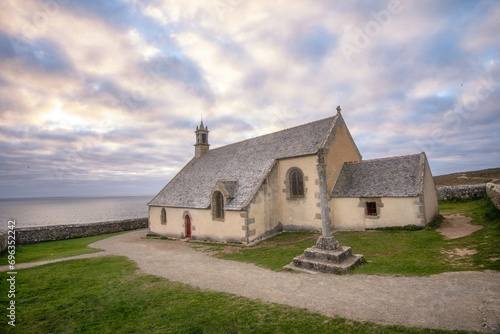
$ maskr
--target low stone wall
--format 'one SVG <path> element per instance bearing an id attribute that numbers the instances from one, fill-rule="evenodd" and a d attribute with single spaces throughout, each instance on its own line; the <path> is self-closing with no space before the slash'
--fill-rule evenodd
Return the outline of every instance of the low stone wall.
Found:
<path id="1" fill-rule="evenodd" d="M 452 186 L 445 186 L 437 187 L 438 200 L 459 199 L 466 199 L 481 198 L 486 196 L 486 184 L 478 184 L 474 185 Z"/>
<path id="2" fill-rule="evenodd" d="M 7 249 L 8 241 L 8 231 L 6 230 L 0 230 L 0 252 L 2 252 Z"/>
<path id="3" fill-rule="evenodd" d="M 496 207 L 499 211 L 500 209 L 500 185 L 495 184 L 491 183 L 487 183 L 489 184 L 486 184 L 486 192 L 491 201 Z"/>
<path id="4" fill-rule="evenodd" d="M 139 219 L 132 219 L 116 221 L 82 224 L 59 225 L 35 227 L 16 228 L 16 245 L 30 244 L 34 243 L 67 239 L 106 234 L 138 229 L 148 227 L 148 218 L 141 218 Z"/>

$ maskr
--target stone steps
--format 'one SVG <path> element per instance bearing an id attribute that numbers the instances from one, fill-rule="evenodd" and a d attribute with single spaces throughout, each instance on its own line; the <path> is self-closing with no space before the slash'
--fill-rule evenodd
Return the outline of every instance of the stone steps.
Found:
<path id="1" fill-rule="evenodd" d="M 340 246 L 337 240 L 332 236 L 328 237 L 322 236 L 318 240 L 315 246 L 309 248 L 304 251 L 304 254 L 294 258 L 292 263 L 285 268 L 296 269 L 311 272 L 318 272 L 340 274 L 345 274 L 352 268 L 363 263 L 364 259 L 363 255 L 353 254 L 350 247 Z"/>
<path id="2" fill-rule="evenodd" d="M 363 255 L 355 254 L 346 259 L 340 263 L 331 262 L 331 261 L 323 259 L 314 259 L 308 258 L 303 254 L 293 259 L 293 264 L 296 268 L 300 268 L 324 273 L 345 274 L 352 268 L 363 263 L 364 259 Z"/>
<path id="3" fill-rule="evenodd" d="M 309 248 L 304 251 L 304 254 L 307 259 L 316 260 L 324 260 L 329 261 L 335 263 L 340 263 L 352 256 L 352 251 L 350 247 L 341 246 L 335 250 L 326 250 L 320 249 L 315 246 Z"/>

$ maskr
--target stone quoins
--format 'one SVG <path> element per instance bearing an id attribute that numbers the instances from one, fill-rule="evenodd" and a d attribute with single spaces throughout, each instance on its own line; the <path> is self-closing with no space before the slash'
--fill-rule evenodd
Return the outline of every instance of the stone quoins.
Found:
<path id="1" fill-rule="evenodd" d="M 245 219 L 245 225 L 255 224 L 253 223 L 255 223 L 255 219 L 253 218 L 249 218 Z"/>
<path id="2" fill-rule="evenodd" d="M 246 231 L 245 232 L 245 237 L 241 239 L 245 240 L 246 238 L 246 241 L 244 242 L 248 242 L 248 238 L 255 235 L 256 234 L 256 230 L 251 228 L 250 224 L 251 225 L 255 223 L 255 219 L 253 218 L 246 218 L 244 223 L 242 226 L 242 230 Z"/>
<path id="3" fill-rule="evenodd" d="M 245 218 L 242 226 L 242 230 L 245 231 L 245 236 L 240 239 L 244 243 L 248 243 L 250 237 L 256 234 L 256 230 L 251 228 L 250 224 L 251 225 L 255 223 L 255 218 L 248 218 L 248 212 L 244 211 L 240 212 L 240 217 Z"/>

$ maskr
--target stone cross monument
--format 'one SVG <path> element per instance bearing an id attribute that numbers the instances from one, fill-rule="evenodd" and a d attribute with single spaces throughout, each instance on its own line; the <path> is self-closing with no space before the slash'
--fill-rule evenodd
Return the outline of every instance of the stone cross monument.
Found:
<path id="1" fill-rule="evenodd" d="M 329 196 L 326 175 L 325 148 L 320 148 L 318 152 L 317 169 L 318 176 L 322 226 L 322 235 L 317 241 L 316 246 L 306 249 L 303 254 L 293 259 L 292 263 L 285 268 L 304 270 L 317 271 L 328 273 L 342 274 L 355 266 L 363 263 L 364 259 L 363 255 L 353 254 L 350 247 L 340 246 L 335 237 L 331 235 L 331 228 L 329 202 Z M 335 110 L 340 113 L 340 106 Z"/>
<path id="2" fill-rule="evenodd" d="M 326 165 L 324 157 L 324 150 L 320 149 L 318 153 L 318 159 L 317 170 L 319 182 L 319 190 L 321 211 L 322 229 L 322 236 L 318 239 L 317 246 L 319 248 L 332 250 L 338 248 L 338 242 L 335 237 L 331 236 L 331 228 L 330 215 L 328 201 L 328 189 L 326 179 Z"/>

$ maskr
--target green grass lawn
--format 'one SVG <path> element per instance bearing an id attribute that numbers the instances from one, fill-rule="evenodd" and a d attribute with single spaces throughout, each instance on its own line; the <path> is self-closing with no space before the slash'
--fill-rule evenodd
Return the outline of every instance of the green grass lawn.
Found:
<path id="1" fill-rule="evenodd" d="M 483 229 L 463 238 L 446 240 L 432 228 L 416 231 L 388 231 L 384 230 L 370 231 L 335 232 L 335 236 L 341 244 L 352 247 L 353 251 L 364 255 L 368 263 L 351 272 L 357 274 L 425 275 L 435 274 L 451 271 L 474 270 L 500 270 L 500 213 L 487 198 L 477 200 L 463 201 L 440 201 L 440 212 L 445 215 L 459 213 L 473 218 L 472 223 L 482 225 Z M 300 255 L 305 249 L 314 245 L 319 235 L 318 233 L 299 232 L 295 233 L 284 233 L 263 241 L 252 247 L 223 244 L 196 244 L 195 248 L 211 252 L 214 256 L 225 259 L 253 263 L 272 270 L 279 270 L 292 261 L 293 257 Z M 104 235 L 20 246 L 16 247 L 16 263 L 33 262 L 97 252 L 100 251 L 86 246 L 91 243 L 117 234 Z M 442 252 L 457 249 L 474 249 L 479 252 L 471 256 L 452 258 Z M 0 265 L 7 264 L 7 253 L 0 254 Z"/>
<path id="2" fill-rule="evenodd" d="M 440 209 L 442 214 L 460 213 L 473 218 L 472 223 L 482 225 L 483 229 L 468 236 L 456 239 L 447 240 L 432 228 L 427 228 L 417 231 L 380 230 L 372 231 L 339 231 L 334 233 L 340 244 L 352 247 L 354 253 L 364 254 L 367 263 L 353 270 L 352 274 L 378 274 L 401 275 L 428 275 L 454 271 L 491 269 L 500 271 L 500 213 L 487 198 L 477 200 L 465 201 L 446 201 L 440 203 Z M 204 250 L 213 252 L 214 256 L 226 259 L 253 263 L 272 270 L 280 270 L 284 266 L 290 263 L 295 256 L 302 254 L 305 249 L 314 245 L 320 234 L 315 233 L 302 232 L 298 233 L 284 233 L 264 241 L 252 247 L 227 246 L 220 244 L 207 246 Z M 457 249 L 474 249 L 479 252 L 473 256 L 457 257 L 452 257 L 442 252 Z"/>
<path id="3" fill-rule="evenodd" d="M 133 263 L 122 257 L 104 257 L 66 261 L 18 271 L 16 278 L 16 327 L 8 326 L 6 317 L 7 293 L 0 294 L 1 313 L 0 332 L 5 333 L 467 333 L 465 332 L 433 330 L 379 325 L 367 322 L 355 322 L 341 318 L 331 318 L 301 309 L 238 297 L 223 293 L 205 291 L 154 276 L 139 273 Z M 6 273 L 0 273 L 0 291 L 8 291 Z"/>
<path id="4" fill-rule="evenodd" d="M 412 275 L 430 275 L 445 272 L 455 268 L 451 268 L 444 263 L 444 255 L 440 253 L 441 248 L 443 244 L 443 237 L 434 231 L 420 230 L 422 231 L 377 231 L 355 232 L 337 232 L 335 235 L 341 245 L 346 245 L 352 247 L 353 251 L 364 255 L 367 262 L 362 266 L 357 268 L 352 272 L 362 274 L 389 274 Z"/>
<path id="5" fill-rule="evenodd" d="M 302 253 L 307 248 L 315 245 L 316 241 L 320 234 L 307 232 L 294 232 L 292 233 L 283 233 L 261 242 L 257 245 L 252 247 L 234 247 L 229 248 L 226 246 L 216 245 L 209 248 L 208 251 L 212 251 L 216 257 L 231 260 L 243 262 L 253 263 L 272 270 L 281 270 L 282 267 L 290 263 L 294 257 Z"/>
<path id="6" fill-rule="evenodd" d="M 482 225 L 484 228 L 474 233 L 469 236 L 449 241 L 447 244 L 447 249 L 460 248 L 473 248 L 479 252 L 472 256 L 472 264 L 475 268 L 480 269 L 500 270 L 500 211 L 496 209 L 489 199 L 483 198 L 478 200 L 460 201 L 446 201 L 440 202 L 440 210 L 443 215 L 455 214 L 459 213 L 472 218 L 472 224 Z"/>
<path id="7" fill-rule="evenodd" d="M 34 244 L 16 246 L 16 263 L 23 263 L 43 261 L 91 253 L 100 252 L 101 250 L 88 247 L 86 246 L 92 243 L 109 237 L 123 233 L 123 232 L 108 234 L 86 237 L 71 239 L 38 243 Z M 0 254 L 0 265 L 7 265 L 8 253 L 5 251 Z"/>
<path id="8" fill-rule="evenodd" d="M 150 275 L 139 273 L 133 263 L 121 257 L 105 257 L 62 262 L 18 271 L 16 278 L 16 327 L 9 326 L 7 316 L 8 290 L 7 273 L 0 273 L 0 299 L 1 311 L 0 333 L 252 333 L 465 333 L 454 331 L 443 331 L 378 325 L 366 322 L 355 322 L 341 318 L 330 318 L 301 309 L 243 298 L 223 293 L 205 291 Z M 426 275 L 449 271 L 466 270 L 500 269 L 500 214 L 487 199 L 456 202 L 450 201 L 440 203 L 441 214 L 460 213 L 473 218 L 473 223 L 482 225 L 483 229 L 463 238 L 446 240 L 432 228 L 416 231 L 385 231 L 336 232 L 335 235 L 342 245 L 351 246 L 355 252 L 364 254 L 368 262 L 364 266 L 353 270 L 354 274 Z M 221 244 L 192 244 L 199 251 L 210 251 L 216 256 L 228 259 L 249 262 L 274 270 L 279 270 L 307 247 L 314 245 L 319 233 L 282 233 L 251 247 Z M 98 251 L 87 247 L 88 244 L 112 235 L 91 237 L 21 246 L 17 248 L 16 263 L 37 261 Z M 440 251 L 456 248 L 477 249 L 477 254 L 459 259 L 451 259 Z M 5 264 L 5 253 L 0 259 Z"/>

